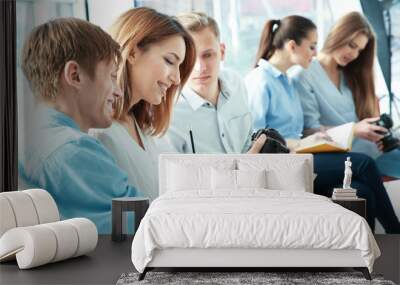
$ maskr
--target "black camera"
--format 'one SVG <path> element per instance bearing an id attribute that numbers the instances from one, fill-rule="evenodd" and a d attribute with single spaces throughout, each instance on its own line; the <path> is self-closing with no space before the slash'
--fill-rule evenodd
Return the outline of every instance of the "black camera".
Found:
<path id="1" fill-rule="evenodd" d="M 391 129 L 393 126 L 393 122 L 390 116 L 386 114 L 382 114 L 379 120 L 375 122 L 374 123 L 374 124 L 385 128 L 389 131 L 385 133 L 381 132 L 376 132 L 384 136 L 381 140 L 381 141 L 383 145 L 383 152 L 389 152 L 395 149 L 400 147 L 400 142 L 398 138 L 394 137 L 392 132 Z"/>
<path id="2" fill-rule="evenodd" d="M 272 128 L 263 128 L 265 129 L 260 129 L 252 135 L 252 141 L 254 142 L 261 134 L 265 134 L 267 138 L 266 142 L 265 143 L 260 152 L 261 153 L 289 153 L 290 151 L 287 147 L 285 139 L 284 139 L 278 131 Z"/>

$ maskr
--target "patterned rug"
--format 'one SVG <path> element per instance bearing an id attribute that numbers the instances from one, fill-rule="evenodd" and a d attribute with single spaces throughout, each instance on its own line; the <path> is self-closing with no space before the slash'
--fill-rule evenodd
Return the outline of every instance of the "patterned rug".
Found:
<path id="1" fill-rule="evenodd" d="M 372 274 L 373 281 L 366 280 L 361 272 L 148 272 L 144 280 L 138 281 L 139 273 L 134 273 L 122 274 L 116 284 L 119 285 L 126 285 L 141 284 L 139 285 L 152 284 L 162 285 L 167 284 L 175 285 L 198 284 L 228 285 L 265 284 L 271 285 L 318 284 L 330 285 L 363 284 L 380 284 L 395 285 L 393 281 L 384 280 L 382 276 Z"/>

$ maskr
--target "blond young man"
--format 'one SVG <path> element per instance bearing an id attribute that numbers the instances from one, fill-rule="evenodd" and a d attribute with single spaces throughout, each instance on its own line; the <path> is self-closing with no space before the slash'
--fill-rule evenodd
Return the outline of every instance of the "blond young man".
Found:
<path id="1" fill-rule="evenodd" d="M 115 197 L 134 196 L 139 193 L 127 183 L 127 176 L 116 164 L 110 152 L 96 139 L 87 134 L 88 128 L 106 128 L 111 125 L 114 99 L 122 95 L 116 83 L 117 63 L 120 57 L 119 46 L 111 37 L 97 26 L 82 20 L 71 18 L 60 18 L 41 25 L 34 29 L 25 43 L 22 56 L 22 65 L 24 73 L 32 88 L 37 100 L 41 103 L 40 112 L 35 130 L 36 138 L 29 147 L 20 166 L 20 174 L 27 183 L 47 190 L 54 197 L 63 218 L 87 217 L 95 223 L 100 233 L 109 233 L 111 229 L 111 199 Z"/>
<path id="2" fill-rule="evenodd" d="M 241 153 L 245 152 L 258 153 L 265 142 L 266 137 L 262 135 L 251 148 L 252 118 L 247 106 L 247 95 L 245 86 L 242 80 L 234 73 L 220 70 L 220 65 L 224 58 L 225 52 L 225 45 L 220 42 L 219 30 L 215 20 L 202 13 L 187 13 L 178 16 L 178 20 L 189 32 L 194 40 L 196 48 L 196 64 L 174 110 L 173 119 L 168 134 L 177 152 L 192 153 L 194 149 L 196 153 Z M 193 139 L 193 146 L 192 148 L 191 135 Z"/>

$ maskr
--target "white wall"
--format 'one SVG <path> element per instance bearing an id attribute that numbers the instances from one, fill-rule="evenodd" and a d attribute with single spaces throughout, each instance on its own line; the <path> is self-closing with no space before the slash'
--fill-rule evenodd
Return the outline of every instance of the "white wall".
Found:
<path id="1" fill-rule="evenodd" d="M 112 24 L 118 17 L 120 15 L 134 6 L 134 1 L 132 0 L 88 0 L 89 20 L 93 23 L 99 26 L 105 30 L 108 31 L 108 30 Z"/>

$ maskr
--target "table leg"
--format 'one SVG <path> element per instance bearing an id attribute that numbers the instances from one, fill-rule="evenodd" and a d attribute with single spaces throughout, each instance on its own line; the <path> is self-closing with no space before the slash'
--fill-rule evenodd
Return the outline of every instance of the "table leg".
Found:
<path id="1" fill-rule="evenodd" d="M 125 213 L 123 211 L 122 207 L 122 203 L 121 203 L 117 201 L 113 201 L 112 204 L 112 240 L 115 241 L 123 241 L 126 237 L 126 236 L 123 232 L 123 226 Z"/>
<path id="2" fill-rule="evenodd" d="M 135 207 L 135 232 L 136 232 L 140 224 L 140 222 L 143 218 L 148 208 L 148 203 L 141 203 Z"/>

